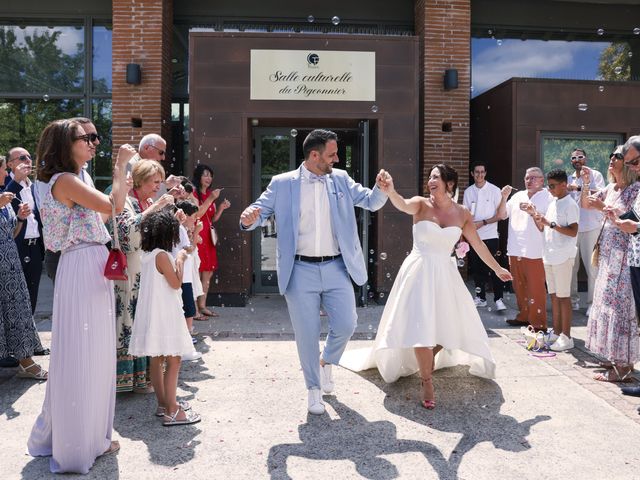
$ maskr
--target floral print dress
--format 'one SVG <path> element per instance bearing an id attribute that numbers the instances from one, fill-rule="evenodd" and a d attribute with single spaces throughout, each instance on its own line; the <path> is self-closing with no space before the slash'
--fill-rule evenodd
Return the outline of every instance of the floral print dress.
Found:
<path id="1" fill-rule="evenodd" d="M 638 360 L 640 348 L 635 306 L 627 258 L 630 239 L 630 235 L 622 231 L 607 221 L 602 231 L 599 241 L 600 252 L 597 277 L 595 282 L 593 302 L 588 321 L 586 347 L 591 351 L 621 366 L 632 364 Z M 609 184 L 598 196 L 607 206 L 614 206 L 626 212 L 631 208 L 640 190 L 640 183 L 635 182 L 621 191 L 616 191 L 613 184 Z"/>
<path id="2" fill-rule="evenodd" d="M 136 309 L 140 284 L 141 256 L 140 244 L 141 240 L 140 224 L 142 219 L 142 210 L 137 199 L 128 197 L 123 211 L 117 215 L 116 219 L 121 247 L 127 258 L 128 281 L 114 281 L 115 294 L 117 357 L 117 367 L 116 392 L 122 392 L 133 391 L 133 389 L 144 389 L 150 385 L 150 363 L 147 357 L 136 357 L 129 355 L 128 351 Z M 109 228 L 112 229 L 112 222 L 109 220 Z"/>

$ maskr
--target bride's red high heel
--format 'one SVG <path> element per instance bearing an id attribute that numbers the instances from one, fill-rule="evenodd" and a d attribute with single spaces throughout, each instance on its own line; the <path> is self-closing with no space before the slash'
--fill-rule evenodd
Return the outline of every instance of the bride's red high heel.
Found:
<path id="1" fill-rule="evenodd" d="M 434 393 L 432 381 L 432 378 L 425 378 L 421 377 L 421 381 L 422 391 L 423 398 L 420 403 L 422 407 L 426 409 L 431 410 L 435 409 L 436 404 L 434 399 Z M 430 394 L 431 400 L 427 399 L 424 399 L 425 393 L 426 389 Z"/>

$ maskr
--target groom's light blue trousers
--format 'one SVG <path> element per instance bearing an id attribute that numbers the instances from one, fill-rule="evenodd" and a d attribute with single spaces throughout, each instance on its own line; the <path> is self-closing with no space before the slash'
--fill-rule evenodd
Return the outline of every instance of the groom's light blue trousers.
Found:
<path id="1" fill-rule="evenodd" d="M 329 330 L 322 356 L 325 363 L 338 364 L 347 343 L 354 331 L 357 323 L 357 318 L 354 292 L 350 278 L 342 257 L 325 262 L 315 263 L 295 261 L 291 277 L 285 293 L 289 313 L 295 334 L 297 349 L 307 389 L 320 389 L 319 347 L 320 327 L 320 310 L 321 304 L 328 316 Z"/>

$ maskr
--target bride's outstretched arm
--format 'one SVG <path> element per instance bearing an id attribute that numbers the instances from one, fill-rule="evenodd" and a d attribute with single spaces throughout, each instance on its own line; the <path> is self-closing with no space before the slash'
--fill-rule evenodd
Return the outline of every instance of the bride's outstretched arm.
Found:
<path id="1" fill-rule="evenodd" d="M 386 170 L 380 170 L 376 178 L 376 184 L 388 197 L 392 204 L 399 210 L 410 215 L 414 215 L 418 213 L 423 201 L 423 197 L 415 196 L 409 199 L 406 199 L 396 192 L 391 175 Z"/>
<path id="2" fill-rule="evenodd" d="M 501 267 L 497 261 L 488 249 L 484 242 L 479 237 L 470 212 L 465 207 L 465 222 L 463 226 L 462 233 L 476 253 L 487 266 L 493 270 L 502 281 L 507 281 L 512 280 L 512 276 L 508 270 Z"/>

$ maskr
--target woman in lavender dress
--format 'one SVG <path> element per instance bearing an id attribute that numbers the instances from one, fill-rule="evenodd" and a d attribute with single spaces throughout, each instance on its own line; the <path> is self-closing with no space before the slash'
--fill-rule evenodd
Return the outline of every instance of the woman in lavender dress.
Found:
<path id="1" fill-rule="evenodd" d="M 115 168 L 111 198 L 90 187 L 78 178 L 78 173 L 92 156 L 91 142 L 81 125 L 69 120 L 58 120 L 49 124 L 42 133 L 37 149 L 38 180 L 49 184 L 41 202 L 45 244 L 49 250 L 62 252 L 56 276 L 52 320 L 52 332 L 49 380 L 42 410 L 32 430 L 28 443 L 29 453 L 34 456 L 50 456 L 50 470 L 55 473 L 70 472 L 86 474 L 100 455 L 117 451 L 120 444 L 111 441 L 115 402 L 116 354 L 115 343 L 115 322 L 113 282 L 105 278 L 103 273 L 108 254 L 105 244 L 110 240 L 103 221 L 112 212 L 112 200 L 118 213 L 122 211 L 126 195 L 126 164 L 135 151 L 127 145 L 120 148 Z"/>

